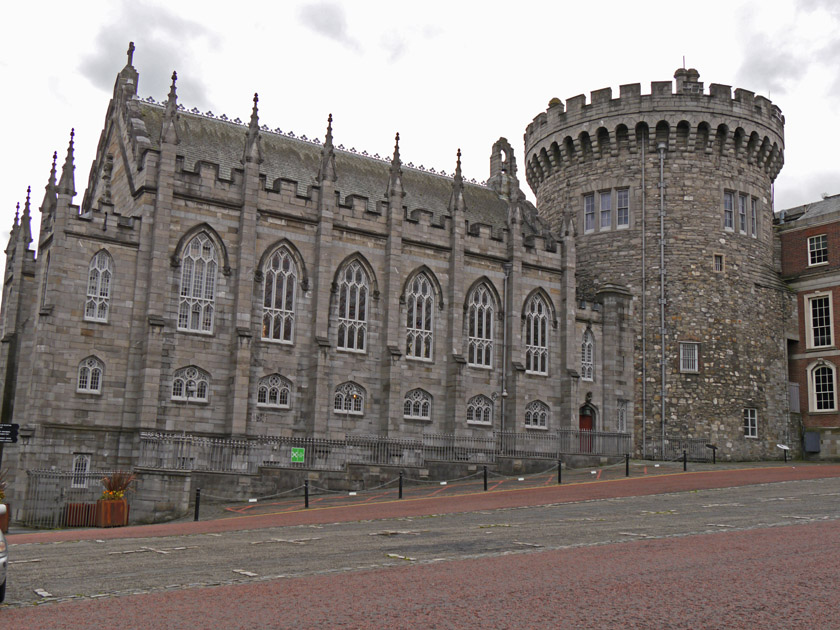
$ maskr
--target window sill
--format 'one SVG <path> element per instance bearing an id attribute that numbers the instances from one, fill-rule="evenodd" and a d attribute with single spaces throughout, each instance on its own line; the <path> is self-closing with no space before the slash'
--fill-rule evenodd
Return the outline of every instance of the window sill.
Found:
<path id="1" fill-rule="evenodd" d="M 341 410 L 334 410 L 334 415 L 350 416 L 362 417 L 365 414 L 362 412 L 349 411 Z"/>
<path id="2" fill-rule="evenodd" d="M 431 423 L 431 419 L 430 417 L 426 418 L 422 417 L 404 416 L 403 415 L 403 419 L 407 421 L 427 423 Z"/>
<path id="3" fill-rule="evenodd" d="M 286 345 L 290 346 L 294 345 L 294 340 L 290 341 L 282 340 L 271 338 L 261 337 L 261 341 L 268 343 L 280 345 Z"/>
<path id="4" fill-rule="evenodd" d="M 482 364 L 478 364 L 470 363 L 468 361 L 467 365 L 471 368 L 487 370 L 492 370 L 493 368 L 494 367 Z"/>
<path id="5" fill-rule="evenodd" d="M 82 320 L 86 323 L 97 324 L 107 324 L 110 322 L 106 319 L 104 320 L 96 319 L 91 319 L 85 318 Z"/>
<path id="6" fill-rule="evenodd" d="M 290 405 L 280 406 L 276 406 L 265 404 L 261 404 L 257 403 L 257 409 L 269 411 L 286 411 L 290 409 Z"/>
<path id="7" fill-rule="evenodd" d="M 75 393 L 82 396 L 89 397 L 101 397 L 101 391 L 83 390 L 79 390 L 77 389 Z"/>
<path id="8" fill-rule="evenodd" d="M 526 375 L 535 376 L 546 378 L 550 375 L 546 372 L 537 372 L 526 370 L 525 371 Z"/>
<path id="9" fill-rule="evenodd" d="M 344 352 L 352 354 L 357 354 L 359 355 L 366 354 L 366 349 L 353 349 L 349 348 L 337 347 L 336 350 L 340 352 Z"/>
<path id="10" fill-rule="evenodd" d="M 480 427 L 484 427 L 491 428 L 492 426 L 492 422 L 480 422 L 467 420 L 467 425 Z"/>
<path id="11" fill-rule="evenodd" d="M 428 364 L 434 363 L 434 359 L 432 358 L 421 357 L 413 356 L 406 354 L 405 356 L 406 360 L 414 361 L 419 362 L 426 363 L 430 363 Z"/>
<path id="12" fill-rule="evenodd" d="M 546 426 L 541 426 L 525 425 L 525 429 L 527 430 L 548 431 L 548 427 Z"/>
<path id="13" fill-rule="evenodd" d="M 826 266 L 830 263 L 827 261 L 822 261 L 824 262 L 814 263 L 809 263 L 806 268 L 812 268 L 817 267 Z"/>

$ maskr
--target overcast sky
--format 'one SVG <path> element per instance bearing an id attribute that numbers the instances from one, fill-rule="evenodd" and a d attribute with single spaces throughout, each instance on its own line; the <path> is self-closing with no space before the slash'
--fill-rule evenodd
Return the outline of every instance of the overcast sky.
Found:
<path id="1" fill-rule="evenodd" d="M 311 137 L 323 137 L 328 113 L 333 113 L 335 143 L 389 156 L 395 132 L 400 131 L 402 160 L 452 173 L 457 149 L 462 148 L 464 176 L 482 181 L 488 178 L 490 147 L 502 135 L 514 146 L 521 184 L 533 200 L 524 178 L 522 137 L 526 126 L 555 97 L 562 99 L 601 88 L 639 82 L 648 94 L 651 81 L 669 80 L 683 63 L 700 71 L 700 81 L 741 87 L 770 98 L 785 114 L 785 165 L 774 187 L 777 211 L 840 192 L 840 17 L 839 0 L 707 0 L 698 3 L 638 1 L 562 2 L 425 0 L 421 2 L 328 0 L 277 2 L 114 0 L 103 2 L 4 2 L 0 46 L 0 83 L 3 87 L 4 139 L 0 153 L 0 246 L 6 245 L 17 202 L 23 206 L 27 186 L 32 185 L 33 233 L 37 235 L 39 208 L 55 150 L 63 163 L 71 128 L 75 128 L 77 205 L 81 202 L 117 72 L 125 65 L 128 41 L 135 41 L 134 67 L 139 71 L 139 96 L 165 100 L 172 71 L 177 69 L 179 103 L 248 121 L 254 92 L 260 93 L 260 123 Z"/>

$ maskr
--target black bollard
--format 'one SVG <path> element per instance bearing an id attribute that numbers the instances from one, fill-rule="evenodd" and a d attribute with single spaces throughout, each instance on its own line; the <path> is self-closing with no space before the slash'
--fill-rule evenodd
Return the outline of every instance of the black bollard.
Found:
<path id="1" fill-rule="evenodd" d="M 562 483 L 562 460 L 558 459 L 558 482 L 557 480 L 558 485 Z"/>
<path id="2" fill-rule="evenodd" d="M 625 476 L 628 477 L 630 476 L 630 456 L 628 452 L 625 456 Z"/>
<path id="3" fill-rule="evenodd" d="M 309 481 L 308 479 L 304 481 L 304 492 L 305 504 L 305 508 L 309 508 Z"/>
<path id="4" fill-rule="evenodd" d="M 196 487 L 195 498 L 194 517 L 194 521 L 199 521 L 200 501 L 201 489 Z"/>
<path id="5" fill-rule="evenodd" d="M 398 498 L 401 499 L 403 498 L 403 472 L 402 469 L 399 473 L 399 489 Z"/>
<path id="6" fill-rule="evenodd" d="M 683 450 L 683 468 L 684 472 L 687 471 L 687 451 L 685 450 Z"/>
<path id="7" fill-rule="evenodd" d="M 484 465 L 483 470 L 483 479 L 484 491 L 488 491 L 488 469 L 486 465 Z"/>
<path id="8" fill-rule="evenodd" d="M 788 459 L 788 451 L 787 449 L 783 449 L 784 457 L 784 463 L 787 463 Z"/>

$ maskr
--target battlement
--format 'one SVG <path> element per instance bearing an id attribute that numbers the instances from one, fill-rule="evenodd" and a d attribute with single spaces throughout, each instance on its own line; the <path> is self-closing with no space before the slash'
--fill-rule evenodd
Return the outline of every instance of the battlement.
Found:
<path id="1" fill-rule="evenodd" d="M 525 135 L 526 157 L 526 179 L 535 193 L 546 178 L 564 168 L 609 156 L 616 157 L 623 151 L 634 154 L 645 150 L 652 155 L 662 143 L 668 151 L 690 151 L 709 156 L 728 156 L 765 170 L 774 181 L 784 162 L 784 119 L 779 108 L 768 99 L 743 89 L 732 90 L 731 86 L 712 84 L 706 94 L 696 69 L 680 69 L 675 73 L 676 91 L 672 82 L 651 82 L 651 94 L 642 95 L 640 84 L 621 85 L 619 98 L 613 98 L 611 87 L 591 92 L 588 105 L 584 95 L 573 96 L 564 103 L 558 99 L 552 99 L 546 112 L 540 114 L 528 125 Z"/>

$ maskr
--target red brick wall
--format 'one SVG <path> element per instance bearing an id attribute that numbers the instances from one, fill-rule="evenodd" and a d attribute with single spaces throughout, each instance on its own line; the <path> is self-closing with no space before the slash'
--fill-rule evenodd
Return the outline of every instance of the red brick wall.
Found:
<path id="1" fill-rule="evenodd" d="M 837 269 L 840 265 L 840 222 L 834 222 L 799 230 L 780 232 L 781 249 L 782 275 L 786 277 L 795 276 L 813 270 Z M 821 265 L 817 267 L 808 267 L 808 238 L 826 233 L 828 252 L 828 265 Z"/>

